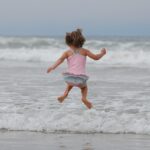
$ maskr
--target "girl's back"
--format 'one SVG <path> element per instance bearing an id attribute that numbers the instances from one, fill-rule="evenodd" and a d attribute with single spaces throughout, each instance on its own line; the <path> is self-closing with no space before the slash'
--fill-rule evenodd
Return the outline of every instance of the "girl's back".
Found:
<path id="1" fill-rule="evenodd" d="M 67 51 L 68 56 L 67 59 L 68 67 L 67 72 L 72 74 L 79 75 L 85 75 L 86 73 L 86 59 L 85 50 L 81 48 L 79 49 L 71 49 Z"/>

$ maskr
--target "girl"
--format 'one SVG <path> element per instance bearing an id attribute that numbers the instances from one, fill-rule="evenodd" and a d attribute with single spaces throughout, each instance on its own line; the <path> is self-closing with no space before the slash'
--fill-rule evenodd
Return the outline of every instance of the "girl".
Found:
<path id="1" fill-rule="evenodd" d="M 88 77 L 86 74 L 86 68 L 85 70 L 86 64 L 86 58 L 87 56 L 92 59 L 94 60 L 98 60 L 103 57 L 106 53 L 106 49 L 104 47 L 99 54 L 94 54 L 88 50 L 82 47 L 85 41 L 85 39 L 80 29 L 76 29 L 78 30 L 68 33 L 66 33 L 66 38 L 65 36 L 66 43 L 69 47 L 69 50 L 65 51 L 62 55 L 53 65 L 48 68 L 47 73 L 49 73 L 57 67 L 66 59 L 67 59 L 68 68 L 67 72 L 63 73 L 64 79 L 67 84 L 66 90 L 62 96 L 58 97 L 59 102 L 63 102 L 64 100 L 68 95 L 68 94 L 73 87 L 76 86 L 80 88 L 81 89 L 82 97 L 82 101 L 89 109 L 92 108 L 92 103 L 87 100 L 87 94 L 88 90 L 87 83 Z"/>

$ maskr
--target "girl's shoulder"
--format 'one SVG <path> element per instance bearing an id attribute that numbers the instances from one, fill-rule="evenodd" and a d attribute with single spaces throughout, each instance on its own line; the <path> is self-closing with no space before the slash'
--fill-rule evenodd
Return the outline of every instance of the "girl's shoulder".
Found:
<path id="1" fill-rule="evenodd" d="M 79 53 L 84 56 L 88 56 L 87 55 L 88 50 L 84 48 L 80 48 Z M 68 57 L 72 55 L 73 55 L 73 51 L 70 49 L 66 50 L 65 52 L 67 56 Z"/>
<path id="2" fill-rule="evenodd" d="M 69 49 L 64 52 L 68 55 L 72 54 L 72 50 L 70 49 Z"/>
<path id="3" fill-rule="evenodd" d="M 69 49 L 64 52 L 67 58 L 72 55 L 73 52 L 71 52 L 73 51 Z"/>
<path id="4" fill-rule="evenodd" d="M 88 50 L 84 48 L 81 48 L 80 50 L 80 54 L 86 56 L 87 56 L 87 52 Z"/>

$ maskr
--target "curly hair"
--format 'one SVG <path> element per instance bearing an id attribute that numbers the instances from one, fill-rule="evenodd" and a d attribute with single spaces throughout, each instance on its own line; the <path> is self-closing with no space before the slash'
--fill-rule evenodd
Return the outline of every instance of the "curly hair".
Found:
<path id="1" fill-rule="evenodd" d="M 67 45 L 70 46 L 72 45 L 78 48 L 82 47 L 84 43 L 86 40 L 82 34 L 82 33 L 81 29 L 76 29 L 76 31 L 73 31 L 69 33 L 66 33 L 66 35 L 65 40 Z"/>

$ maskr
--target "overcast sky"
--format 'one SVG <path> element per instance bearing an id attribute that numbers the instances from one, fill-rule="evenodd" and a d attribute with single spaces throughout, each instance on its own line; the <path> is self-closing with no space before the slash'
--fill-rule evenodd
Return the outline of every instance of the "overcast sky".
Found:
<path id="1" fill-rule="evenodd" d="M 49 36 L 54 35 L 64 35 L 66 32 L 71 31 L 78 27 L 82 28 L 84 32 L 88 35 L 99 35 L 97 36 L 106 35 L 137 35 L 144 36 L 142 35 L 150 36 L 150 0 L 0 0 L 0 35 L 22 35 L 26 36 L 33 35 Z"/>

